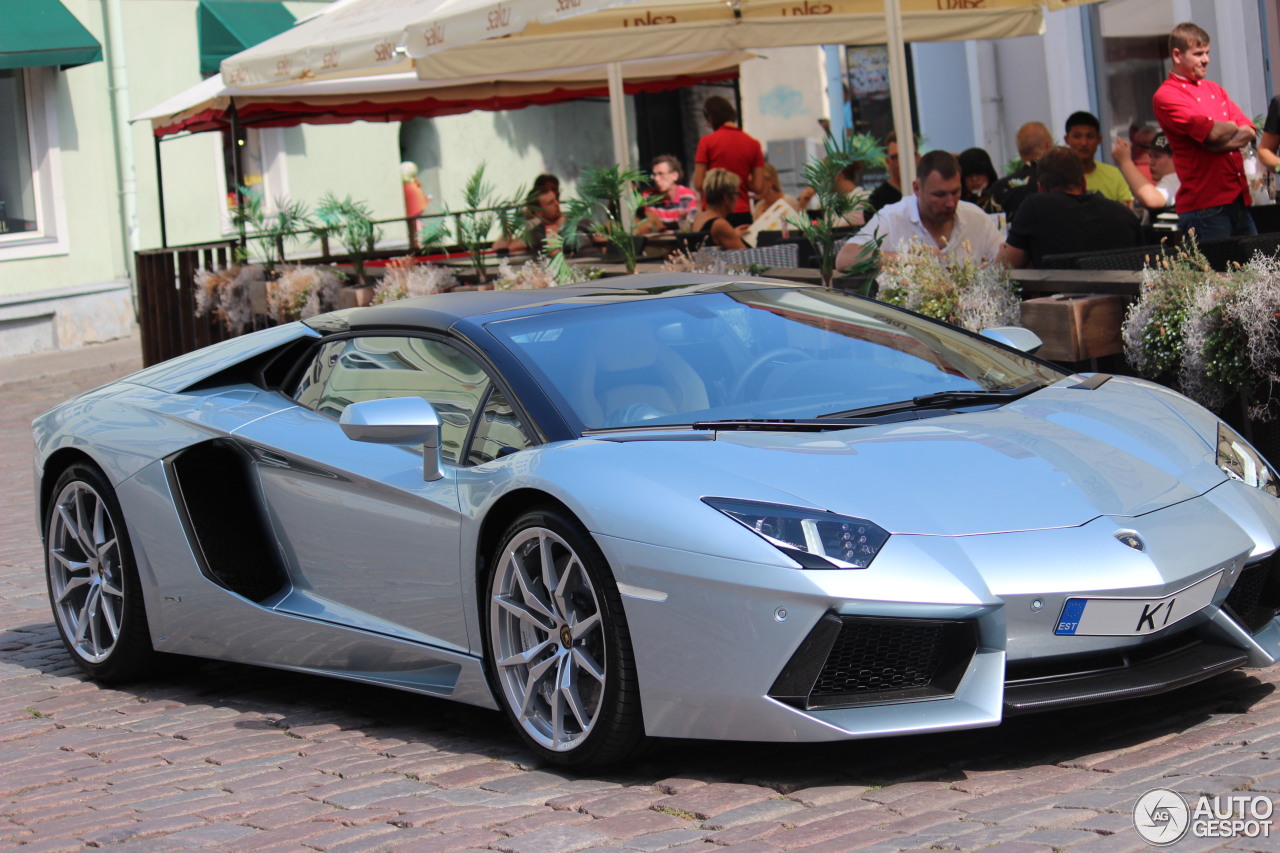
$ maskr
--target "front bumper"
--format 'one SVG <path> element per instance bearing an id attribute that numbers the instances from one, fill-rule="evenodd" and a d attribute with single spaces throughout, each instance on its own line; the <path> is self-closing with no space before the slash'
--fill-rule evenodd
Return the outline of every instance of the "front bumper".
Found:
<path id="1" fill-rule="evenodd" d="M 1175 689 L 1244 665 L 1266 666 L 1280 660 L 1280 559 L 1271 556 L 1280 540 L 1280 502 L 1259 503 L 1246 487 L 1229 484 L 1215 500 L 1197 499 L 1136 518 L 1101 518 L 1080 527 L 965 537 L 894 536 L 868 570 L 820 571 L 767 566 L 597 536 L 620 582 L 637 661 L 646 729 L 653 736 L 770 741 L 821 741 L 992 726 L 1010 714 L 1125 699 Z M 1141 637 L 1054 636 L 1053 626 L 1067 598 L 1074 596 L 1159 598 L 1220 572 L 1223 577 L 1211 604 L 1164 630 Z M 1123 546 L 1113 534 L 1119 528 L 1138 529 L 1150 545 L 1143 553 Z"/>

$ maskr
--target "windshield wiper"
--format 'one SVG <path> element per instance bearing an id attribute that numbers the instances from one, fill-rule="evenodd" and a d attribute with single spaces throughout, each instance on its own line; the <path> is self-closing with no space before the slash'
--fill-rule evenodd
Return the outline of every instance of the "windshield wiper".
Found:
<path id="1" fill-rule="evenodd" d="M 835 419 L 863 417 L 895 412 L 962 405 L 996 405 L 1014 401 L 1046 386 L 1037 379 L 1014 388 L 1003 390 L 967 389 L 951 389 L 918 396 L 907 400 L 832 413 L 821 417 Z"/>
<path id="2" fill-rule="evenodd" d="M 851 417 L 822 416 L 818 418 L 800 419 L 729 419 L 695 422 L 689 426 L 693 430 L 746 431 L 786 431 L 790 432 L 813 431 L 826 431 L 880 425 L 919 419 L 944 414 L 943 412 L 921 412 L 905 410 L 894 412 L 886 412 L 884 416 Z"/>

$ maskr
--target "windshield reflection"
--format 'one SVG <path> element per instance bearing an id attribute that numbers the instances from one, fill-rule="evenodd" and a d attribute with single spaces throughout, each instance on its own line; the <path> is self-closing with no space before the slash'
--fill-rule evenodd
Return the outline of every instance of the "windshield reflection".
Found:
<path id="1" fill-rule="evenodd" d="M 1066 374 L 956 330 L 871 301 L 817 289 L 779 288 L 718 292 L 570 309 L 491 323 L 487 326 L 525 363 L 559 406 L 573 414 L 584 429 L 671 425 L 722 419 L 800 419 L 906 400 L 944 390 L 1010 390 L 1031 382 L 1050 384 Z"/>

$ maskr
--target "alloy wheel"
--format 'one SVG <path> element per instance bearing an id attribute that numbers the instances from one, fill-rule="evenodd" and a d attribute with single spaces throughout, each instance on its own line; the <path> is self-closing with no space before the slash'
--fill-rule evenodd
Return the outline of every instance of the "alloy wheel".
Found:
<path id="1" fill-rule="evenodd" d="M 55 615 L 72 650 L 88 663 L 100 663 L 108 658 L 119 640 L 125 608 L 125 588 L 122 552 L 114 520 L 101 495 L 90 485 L 80 480 L 72 480 L 58 494 L 51 515 L 46 543 L 51 598 Z"/>
<path id="2" fill-rule="evenodd" d="M 583 561 L 565 539 L 544 527 L 529 527 L 511 537 L 494 573 L 491 594 L 490 626 L 497 677 L 516 721 L 534 741 L 550 751 L 571 751 L 589 736 L 600 716 L 609 672 L 601 600 Z"/>

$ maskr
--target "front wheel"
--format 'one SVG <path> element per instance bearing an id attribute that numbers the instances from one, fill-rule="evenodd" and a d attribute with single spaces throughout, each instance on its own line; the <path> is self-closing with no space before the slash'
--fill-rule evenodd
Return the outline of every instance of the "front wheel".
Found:
<path id="1" fill-rule="evenodd" d="M 596 543 L 575 519 L 553 509 L 541 509 L 524 514 L 509 527 L 489 568 L 488 662 L 496 693 L 522 737 L 547 761 L 566 766 L 603 766 L 636 755 L 644 741 L 637 680 L 626 619 L 612 574 Z"/>
<path id="2" fill-rule="evenodd" d="M 56 625 L 67 648 L 78 665 L 96 680 L 107 682 L 127 680 L 154 673 L 159 659 L 151 644 L 140 585 L 121 508 L 112 489 L 98 468 L 79 462 L 63 472 L 56 483 L 45 521 L 46 582 Z"/>

